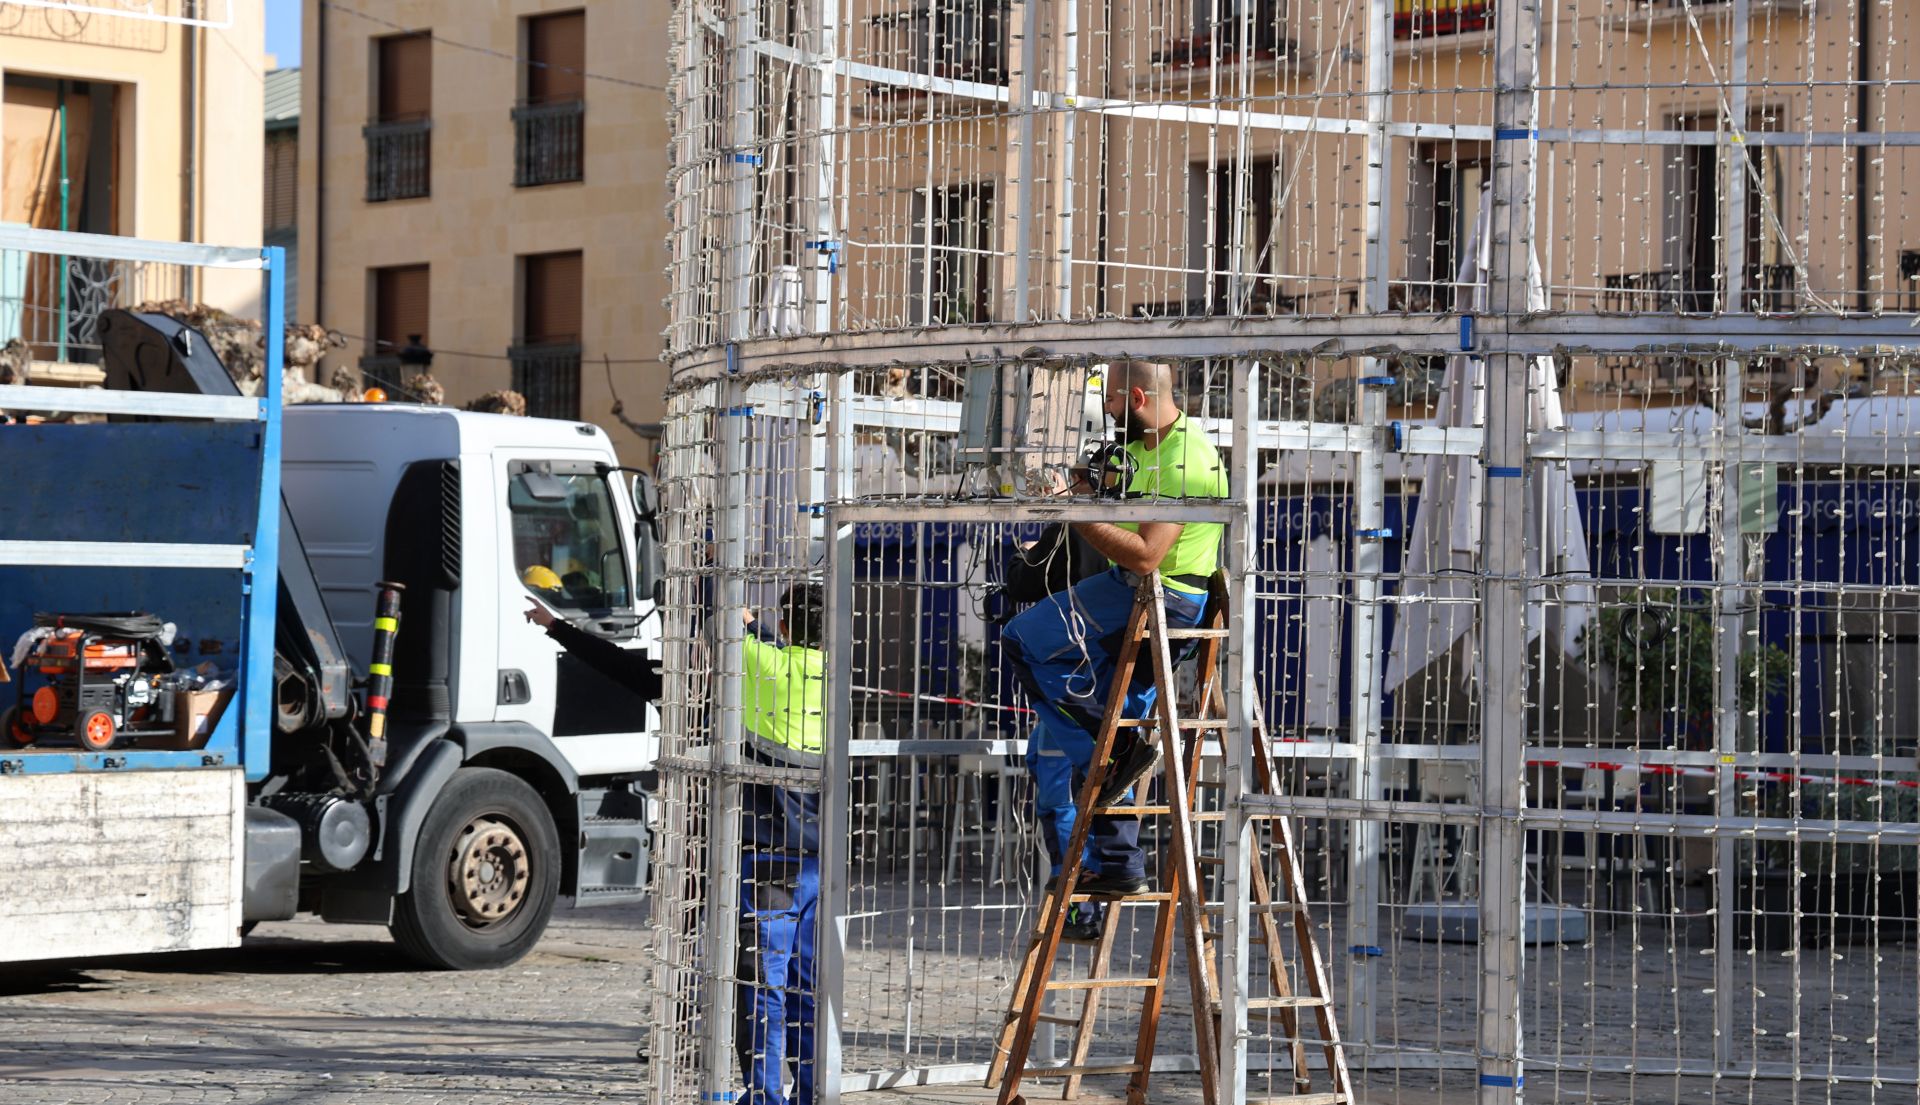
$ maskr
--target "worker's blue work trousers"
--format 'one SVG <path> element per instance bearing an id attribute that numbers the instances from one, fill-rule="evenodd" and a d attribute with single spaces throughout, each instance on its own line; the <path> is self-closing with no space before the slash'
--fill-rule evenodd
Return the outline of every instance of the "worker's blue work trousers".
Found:
<path id="1" fill-rule="evenodd" d="M 1037 603 L 1007 623 L 1003 641 L 1009 663 L 1022 684 L 1036 713 L 1036 727 L 1029 745 L 1028 765 L 1035 775 L 1037 813 L 1056 873 L 1077 819 L 1074 797 L 1086 778 L 1135 596 L 1135 586 L 1115 567 Z M 1124 877 L 1145 877 L 1145 858 L 1138 842 L 1139 822 L 1136 817 L 1094 817 L 1088 837 L 1088 870 Z M 1125 717 L 1146 717 L 1156 698 L 1144 649 L 1127 692 Z M 1165 588 L 1168 627 L 1187 628 L 1197 625 L 1204 612 L 1204 597 Z M 1062 753 L 1069 768 L 1064 791 L 1060 789 L 1055 752 Z"/>
<path id="2" fill-rule="evenodd" d="M 737 976 L 740 980 L 735 1043 L 747 1086 L 746 1105 L 810 1105 L 814 1102 L 815 918 L 819 889 L 818 858 L 757 856 L 750 852 L 743 860 Z M 793 1092 L 785 1092 L 790 1063 L 793 1076 Z"/>

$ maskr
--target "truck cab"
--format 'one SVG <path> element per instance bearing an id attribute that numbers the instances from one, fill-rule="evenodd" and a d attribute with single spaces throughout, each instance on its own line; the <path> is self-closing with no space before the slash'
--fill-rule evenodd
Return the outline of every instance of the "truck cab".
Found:
<path id="1" fill-rule="evenodd" d="M 509 882 L 529 868 L 555 876 L 555 891 L 584 904 L 632 899 L 644 884 L 646 795 L 639 782 L 658 752 L 650 694 L 609 678 L 569 653 L 525 616 L 535 599 L 588 633 L 657 657 L 651 483 L 645 474 L 622 469 L 603 430 L 593 425 L 398 404 L 337 404 L 290 407 L 284 414 L 282 487 L 291 520 L 352 671 L 376 665 L 373 590 L 383 580 L 404 586 L 394 658 L 391 720 L 378 791 L 378 860 L 341 872 L 306 872 L 300 904 L 333 920 L 388 923 L 414 957 L 445 967 L 484 966 L 518 957 L 546 924 L 543 879 L 531 878 L 517 897 Z M 480 772 L 507 776 L 530 788 L 546 811 L 559 854 L 540 871 L 548 829 L 449 794 L 457 775 Z M 454 849 L 426 845 L 451 830 Z M 492 835 L 492 845 L 459 843 Z"/>

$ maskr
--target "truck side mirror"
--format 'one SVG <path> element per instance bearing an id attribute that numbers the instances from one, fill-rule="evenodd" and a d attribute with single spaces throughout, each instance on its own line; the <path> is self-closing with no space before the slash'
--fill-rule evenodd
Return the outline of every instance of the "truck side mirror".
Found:
<path id="1" fill-rule="evenodd" d="M 642 519 L 651 521 L 656 518 L 658 507 L 658 489 L 652 477 L 642 472 L 635 472 L 631 487 L 632 500 L 637 516 Z"/>
<path id="2" fill-rule="evenodd" d="M 636 472 L 632 478 L 631 492 L 637 520 L 635 530 L 636 572 L 636 596 L 646 596 L 660 604 L 664 593 L 664 563 L 658 521 L 658 490 L 651 476 Z"/>

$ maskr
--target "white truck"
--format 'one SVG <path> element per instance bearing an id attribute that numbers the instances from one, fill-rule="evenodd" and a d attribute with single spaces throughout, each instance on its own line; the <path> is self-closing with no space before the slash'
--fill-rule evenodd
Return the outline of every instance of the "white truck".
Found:
<path id="1" fill-rule="evenodd" d="M 657 656 L 655 492 L 647 475 L 621 468 L 605 432 L 592 425 L 387 403 L 279 407 L 272 362 L 265 396 L 243 397 L 196 332 L 169 317 L 108 310 L 97 322 L 106 389 L 92 392 L 0 385 L 0 410 L 96 410 L 99 422 L 0 425 L 0 465 L 22 488 L 0 498 L 0 648 L 35 626 L 43 630 L 0 693 L 0 864 L 11 874 L 0 900 L 0 962 L 233 946 L 253 923 L 309 912 L 331 921 L 387 924 L 408 955 L 435 968 L 482 968 L 511 963 L 533 947 L 561 895 L 580 905 L 636 899 L 646 882 L 646 773 L 655 755 L 653 691 L 644 679 L 617 681 L 575 658 L 523 617 L 535 593 L 588 633 Z M 228 705 L 152 737 L 178 674 L 197 667 L 225 686 Z M 97 612 L 150 614 L 170 630 L 128 653 Z M 126 709 L 107 721 L 75 715 L 75 678 L 85 679 Z M 385 585 L 401 584 L 397 633 L 376 645 L 376 601 Z M 94 654 L 143 656 L 137 667 L 88 672 Z M 45 650 L 64 638 L 76 652 L 65 668 Z M 269 296 L 268 333 L 279 329 Z"/>

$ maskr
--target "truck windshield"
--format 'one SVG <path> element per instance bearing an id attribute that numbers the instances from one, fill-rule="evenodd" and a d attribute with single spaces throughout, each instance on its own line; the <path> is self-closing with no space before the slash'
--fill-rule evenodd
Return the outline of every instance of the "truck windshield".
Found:
<path id="1" fill-rule="evenodd" d="M 608 482 L 592 470 L 567 471 L 556 465 L 544 472 L 522 462 L 510 465 L 509 498 L 516 572 L 528 590 L 557 607 L 584 610 L 629 607 L 629 572 Z"/>

